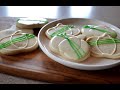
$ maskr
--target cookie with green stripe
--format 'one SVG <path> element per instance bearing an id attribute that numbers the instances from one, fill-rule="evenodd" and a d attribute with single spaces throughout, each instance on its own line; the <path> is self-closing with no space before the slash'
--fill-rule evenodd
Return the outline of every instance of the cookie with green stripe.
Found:
<path id="1" fill-rule="evenodd" d="M 40 28 L 47 23 L 48 23 L 48 20 L 46 18 L 42 18 L 34 17 L 35 18 L 31 17 L 25 17 L 23 18 L 18 18 L 16 22 L 16 25 L 18 28 L 27 29 Z"/>
<path id="2" fill-rule="evenodd" d="M 61 35 L 57 35 L 55 36 L 50 40 L 49 45 L 50 50 L 54 52 L 55 53 L 60 54 L 58 46 L 60 42 L 64 40 L 66 38 L 59 36 Z M 71 35 L 67 35 L 69 37 L 73 37 Z M 82 35 L 81 38 L 83 38 Z"/>
<path id="3" fill-rule="evenodd" d="M 62 41 L 61 41 L 59 45 L 58 45 L 61 56 L 64 56 L 62 57 L 66 58 L 66 60 L 74 62 L 80 62 L 85 60 L 90 56 L 89 47 L 88 43 L 82 39 L 78 38 L 74 36 L 75 37 L 69 37 L 71 38 L 64 37 L 66 38 Z"/>
<path id="4" fill-rule="evenodd" d="M 35 35 L 26 33 L 22 33 L 19 31 L 18 31 L 14 32 L 14 33 L 0 39 L 0 54 L 11 55 L 13 55 L 26 52 L 30 52 L 34 50 L 38 47 L 37 37 Z"/>
<path id="5" fill-rule="evenodd" d="M 71 35 L 75 35 L 75 36 L 80 34 L 81 32 L 81 31 L 77 26 L 69 25 L 65 25 L 61 23 L 58 23 L 56 26 L 52 27 L 47 30 L 46 31 L 45 33 L 48 38 L 50 39 L 55 36 L 59 34 L 65 33 Z"/>
<path id="6" fill-rule="evenodd" d="M 104 33 L 108 34 L 109 35 L 114 38 L 117 37 L 117 33 L 111 28 L 107 26 L 101 25 L 96 26 L 98 25 L 84 25 L 81 30 L 81 32 L 87 36 L 88 37 L 95 36 L 99 36 L 103 34 Z"/>
<path id="7" fill-rule="evenodd" d="M 91 48 L 90 47 L 91 54 L 92 56 L 97 57 L 102 57 L 116 59 L 120 58 L 120 39 L 116 38 L 112 38 L 110 35 L 104 34 L 100 36 L 93 36 L 87 39 L 87 41 Z"/>

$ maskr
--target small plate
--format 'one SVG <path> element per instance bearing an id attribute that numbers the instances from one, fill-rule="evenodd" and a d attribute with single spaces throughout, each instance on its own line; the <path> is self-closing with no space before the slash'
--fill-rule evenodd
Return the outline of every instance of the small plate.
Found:
<path id="1" fill-rule="evenodd" d="M 50 50 L 48 44 L 49 46 L 49 41 L 51 40 L 47 38 L 45 34 L 45 32 L 47 29 L 52 27 L 56 25 L 57 23 L 68 24 L 79 26 L 88 25 L 92 24 L 95 25 L 105 25 L 110 27 L 114 29 L 118 34 L 119 36 L 120 34 L 120 29 L 113 25 L 106 22 L 101 21 L 99 20 L 83 18 L 65 18 L 67 19 L 62 19 L 53 21 L 49 23 L 42 27 L 38 34 L 38 42 L 40 47 L 45 54 L 53 60 L 59 63 L 69 67 L 71 68 L 83 70 L 99 70 L 111 68 L 120 64 L 120 60 L 116 60 L 104 58 L 89 57 L 88 59 L 83 61 L 84 62 L 78 63 L 73 62 L 69 61 L 64 59 L 66 58 L 61 57 L 61 56 L 54 53 Z"/>

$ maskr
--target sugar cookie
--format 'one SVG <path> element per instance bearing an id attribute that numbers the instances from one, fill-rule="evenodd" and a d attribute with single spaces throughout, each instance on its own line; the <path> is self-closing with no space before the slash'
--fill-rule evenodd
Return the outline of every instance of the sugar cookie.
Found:
<path id="1" fill-rule="evenodd" d="M 27 29 L 40 28 L 47 23 L 48 23 L 48 20 L 44 18 L 37 18 L 29 17 L 25 17 L 23 18 L 19 18 L 16 22 L 16 26 L 23 29 Z"/>
<path id="2" fill-rule="evenodd" d="M 95 36 L 88 38 L 88 40 L 87 41 L 91 48 L 90 51 L 91 51 L 91 55 L 95 57 L 104 57 L 109 58 L 116 59 L 120 58 L 120 39 L 116 38 L 113 38 L 109 35 L 104 34 L 100 36 Z"/>
<path id="3" fill-rule="evenodd" d="M 99 36 L 103 34 L 104 33 L 108 34 L 109 35 L 114 38 L 118 35 L 117 34 L 112 28 L 106 26 L 100 25 L 99 26 L 95 25 L 84 25 L 81 30 L 82 34 L 86 35 L 88 37 L 95 36 Z"/>
<path id="4" fill-rule="evenodd" d="M 65 33 L 71 35 L 77 35 L 81 33 L 80 29 L 79 28 L 72 25 L 64 25 L 61 23 L 59 23 L 55 26 L 50 28 L 45 32 L 46 36 L 50 39 L 58 34 Z"/>
<path id="5" fill-rule="evenodd" d="M 12 34 L 7 36 L 0 39 L 0 53 L 3 54 L 8 55 L 12 55 L 25 52 L 29 52 L 35 50 L 38 46 L 37 37 L 35 35 L 26 33 L 21 33 L 21 31 L 19 30 L 17 31 Z"/>
<path id="6" fill-rule="evenodd" d="M 61 55 L 68 60 L 75 62 L 80 62 L 87 59 L 90 55 L 89 48 L 89 44 L 88 46 L 87 42 L 82 39 L 75 37 L 69 37 L 71 38 L 67 38 L 60 42 L 59 46 L 58 44 L 59 50 Z"/>

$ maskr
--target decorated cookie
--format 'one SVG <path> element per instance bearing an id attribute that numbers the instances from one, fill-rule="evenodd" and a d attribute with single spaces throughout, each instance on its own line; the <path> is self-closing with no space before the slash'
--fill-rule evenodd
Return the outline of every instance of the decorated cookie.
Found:
<path id="1" fill-rule="evenodd" d="M 59 45 L 58 45 L 61 56 L 62 56 L 68 60 L 75 62 L 80 62 L 87 59 L 90 55 L 89 48 L 89 46 L 87 42 L 82 39 L 75 37 L 68 37 L 67 35 L 63 34 L 62 34 L 59 36 L 66 38 L 62 41 L 61 41 Z"/>
<path id="2" fill-rule="evenodd" d="M 87 25 L 83 26 L 81 30 L 82 34 L 86 35 L 88 37 L 95 36 L 99 36 L 103 34 L 104 33 L 108 34 L 109 35 L 114 38 L 118 35 L 117 34 L 114 30 L 114 29 L 111 28 L 106 26 L 100 25 L 99 26 L 93 25 Z"/>
<path id="3" fill-rule="evenodd" d="M 16 26 L 23 29 L 27 29 L 40 28 L 47 23 L 48 23 L 48 20 L 44 18 L 29 18 L 25 17 L 27 18 L 19 18 L 16 22 Z"/>
<path id="4" fill-rule="evenodd" d="M 58 35 L 54 36 L 51 40 L 50 39 L 49 46 L 52 52 L 53 51 L 55 53 L 56 53 L 60 54 L 58 46 L 60 42 L 64 40 L 65 38 Z M 72 37 L 72 35 L 67 35 L 68 37 Z M 81 38 L 83 38 L 82 36 Z"/>
<path id="5" fill-rule="evenodd" d="M 54 52 L 55 53 L 59 54 L 59 50 L 58 46 L 61 41 L 65 39 L 63 37 L 55 36 L 50 40 L 49 45 L 50 50 Z"/>
<path id="6" fill-rule="evenodd" d="M 50 39 L 55 36 L 59 34 L 64 33 L 71 35 L 77 35 L 81 33 L 80 29 L 78 27 L 71 25 L 63 25 L 62 23 L 58 23 L 57 25 L 53 27 L 48 29 L 45 33 L 48 38 Z"/>
<path id="7" fill-rule="evenodd" d="M 99 36 L 95 36 L 88 38 L 88 40 L 87 41 L 91 48 L 90 47 L 91 54 L 92 56 L 97 57 L 103 57 L 115 59 L 120 58 L 120 39 L 116 38 L 113 38 L 109 35 L 104 33 L 103 35 Z"/>
<path id="8" fill-rule="evenodd" d="M 12 55 L 25 52 L 29 52 L 35 50 L 38 46 L 37 37 L 35 35 L 26 33 L 22 33 L 19 29 L 18 31 L 16 31 L 13 33 L 9 35 L 7 35 L 7 36 L 0 39 L 0 54 L 11 55 Z"/>
<path id="9" fill-rule="evenodd" d="M 17 25 L 13 25 L 9 28 L 4 30 L 0 30 L 0 39 L 4 37 L 8 36 L 12 34 L 18 30 L 19 30 L 23 33 L 27 33 L 32 34 L 34 33 L 32 29 L 21 29 L 17 27 L 15 26 Z"/>

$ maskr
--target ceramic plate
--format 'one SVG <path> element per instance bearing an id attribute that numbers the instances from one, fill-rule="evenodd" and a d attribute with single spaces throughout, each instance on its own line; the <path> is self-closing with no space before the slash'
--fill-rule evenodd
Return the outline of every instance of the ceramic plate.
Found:
<path id="1" fill-rule="evenodd" d="M 38 39 L 39 45 L 42 51 L 49 57 L 53 60 L 68 67 L 76 69 L 85 70 L 99 70 L 111 68 L 120 64 L 120 60 L 116 60 L 104 58 L 89 57 L 89 58 L 80 63 L 77 63 L 69 61 L 59 55 L 56 54 L 51 51 L 50 50 L 48 45 L 50 40 L 50 39 L 47 38 L 45 34 L 45 32 L 47 29 L 52 27 L 56 25 L 57 23 L 70 24 L 78 26 L 89 25 L 91 24 L 96 25 L 106 25 L 112 28 L 114 28 L 114 29 L 118 34 L 119 36 L 120 34 L 120 29 L 113 25 L 103 21 L 83 18 L 65 18 L 67 19 L 62 19 L 53 21 L 49 23 L 42 27 L 38 34 Z"/>

